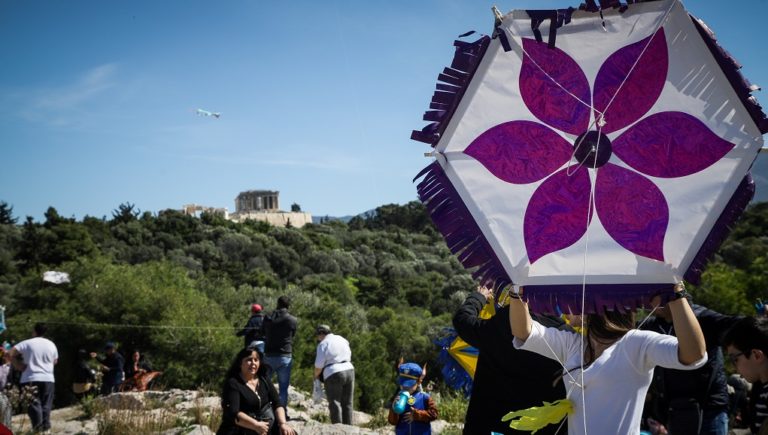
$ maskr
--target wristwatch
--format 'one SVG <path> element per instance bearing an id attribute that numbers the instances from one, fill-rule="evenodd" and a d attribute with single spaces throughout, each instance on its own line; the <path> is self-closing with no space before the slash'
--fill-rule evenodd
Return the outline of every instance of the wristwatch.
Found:
<path id="1" fill-rule="evenodd" d="M 684 287 L 683 290 L 678 292 L 674 292 L 673 300 L 686 299 L 690 299 L 690 295 Z"/>

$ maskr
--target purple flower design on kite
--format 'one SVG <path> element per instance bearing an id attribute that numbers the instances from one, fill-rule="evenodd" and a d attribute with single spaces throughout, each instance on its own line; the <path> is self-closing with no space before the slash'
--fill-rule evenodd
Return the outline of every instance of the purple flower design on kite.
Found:
<path id="1" fill-rule="evenodd" d="M 619 49 L 605 60 L 596 77 L 591 96 L 589 83 L 577 62 L 563 51 L 529 39 L 523 39 L 524 56 L 519 79 L 522 99 L 529 110 L 541 123 L 518 120 L 496 125 L 478 136 L 463 152 L 477 160 L 497 178 L 513 184 L 526 184 L 544 180 L 532 195 L 524 216 L 524 239 L 530 263 L 575 243 L 585 234 L 594 209 L 608 234 L 620 245 L 634 254 L 664 262 L 663 246 L 669 220 L 669 207 L 663 194 L 648 176 L 660 178 L 684 177 L 706 169 L 724 157 L 735 146 L 716 135 L 699 119 L 680 111 L 659 112 L 641 119 L 652 107 L 662 92 L 668 69 L 667 46 L 663 28 L 654 35 Z M 590 206 L 591 181 L 588 170 L 596 167 L 594 207 Z M 600 132 L 589 129 L 592 109 L 596 120 L 605 120 Z M 571 143 L 555 130 L 577 137 Z M 614 163 L 618 158 L 632 170 Z M 611 134 L 626 128 L 617 138 Z"/>

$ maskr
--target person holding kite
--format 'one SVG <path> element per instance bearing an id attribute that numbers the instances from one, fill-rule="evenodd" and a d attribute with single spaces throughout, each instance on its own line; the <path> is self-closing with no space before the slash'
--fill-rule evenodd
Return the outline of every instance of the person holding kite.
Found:
<path id="1" fill-rule="evenodd" d="M 563 374 L 566 387 L 566 398 L 541 407 L 509 412 L 503 420 L 511 420 L 510 426 L 517 429 L 534 430 L 551 423 L 558 423 L 567 413 L 569 434 L 598 433 L 639 433 L 643 403 L 650 384 L 655 366 L 683 370 L 691 370 L 702 366 L 707 360 L 704 336 L 687 300 L 684 286 L 681 282 L 675 286 L 675 292 L 667 307 L 671 312 L 677 337 L 634 329 L 634 314 L 607 309 L 603 314 L 586 314 L 585 334 L 545 327 L 531 319 L 527 303 L 518 292 L 511 293 L 509 319 L 516 348 L 528 350 L 559 361 L 563 366 Z"/>
<path id="2" fill-rule="evenodd" d="M 511 409 L 522 409 L 539 404 L 543 401 L 553 401 L 565 394 L 562 382 L 552 383 L 561 368 L 555 361 L 531 352 L 515 349 L 506 310 L 500 308 L 489 318 L 484 318 L 481 314 L 488 301 L 493 302 L 492 290 L 484 286 L 480 286 L 469 295 L 453 317 L 453 324 L 460 337 L 479 350 L 472 391 L 466 414 L 463 431 L 465 435 L 496 433 L 502 434 L 519 433 L 510 429 L 507 423 L 501 421 L 501 417 Z M 559 327 L 563 325 L 550 317 L 541 316 L 536 319 L 546 326 Z M 555 434 L 557 429 L 553 426 L 542 429 L 537 435 Z"/>

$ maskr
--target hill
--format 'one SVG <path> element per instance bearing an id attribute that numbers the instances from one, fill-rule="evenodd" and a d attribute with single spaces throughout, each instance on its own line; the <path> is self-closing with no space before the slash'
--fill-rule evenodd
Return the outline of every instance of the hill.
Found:
<path id="1" fill-rule="evenodd" d="M 61 363 L 57 367 L 57 407 L 71 403 L 70 380 L 77 349 L 101 350 L 106 340 L 116 341 L 126 355 L 136 349 L 149 356 L 157 368 L 164 371 L 163 382 L 170 388 L 217 390 L 225 368 L 243 342 L 233 334 L 247 321 L 250 303 L 259 303 L 270 312 L 281 294 L 292 298 L 291 312 L 300 319 L 294 347 L 292 385 L 310 391 L 316 344 L 313 331 L 317 324 L 327 324 L 351 342 L 357 378 L 355 403 L 358 409 L 374 413 L 393 393 L 395 382 L 393 366 L 400 357 L 438 368 L 438 347 L 432 343 L 451 322 L 451 315 L 476 284 L 450 252 L 419 203 L 380 206 L 373 214 L 297 228 L 275 228 L 261 222 L 232 223 L 209 213 L 196 218 L 173 211 L 138 214 L 131 204 L 121 204 L 108 219 L 86 217 L 79 221 L 62 217 L 52 207 L 47 210 L 44 223 L 27 220 L 18 225 L 8 204 L 0 202 L 0 305 L 5 305 L 8 329 L 2 339 L 15 340 L 27 339 L 32 322 L 47 321 L 51 337 L 59 346 Z M 696 301 L 726 314 L 754 314 L 753 302 L 768 289 L 768 202 L 753 204 L 713 260 L 698 287 L 692 289 Z M 42 274 L 48 270 L 67 272 L 71 280 L 60 285 L 42 281 Z M 433 382 L 437 392 L 449 394 L 438 369 L 429 371 L 427 382 Z"/>

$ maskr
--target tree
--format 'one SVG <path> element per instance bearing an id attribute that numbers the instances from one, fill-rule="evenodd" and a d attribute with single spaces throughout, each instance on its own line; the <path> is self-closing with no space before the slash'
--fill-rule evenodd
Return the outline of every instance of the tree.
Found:
<path id="1" fill-rule="evenodd" d="M 135 209 L 135 205 L 128 202 L 126 202 L 119 205 L 117 209 L 112 211 L 113 218 L 112 222 L 116 224 L 121 223 L 128 223 L 133 221 L 137 219 L 140 213 L 141 213 L 139 209 Z"/>
<path id="2" fill-rule="evenodd" d="M 297 203 L 293 203 L 291 206 L 291 211 L 294 212 L 301 212 L 301 208 L 299 204 Z"/>
<path id="3" fill-rule="evenodd" d="M 0 201 L 0 225 L 9 224 L 16 224 L 17 218 L 13 217 L 13 207 L 8 204 L 8 203 L 4 201 Z"/>

